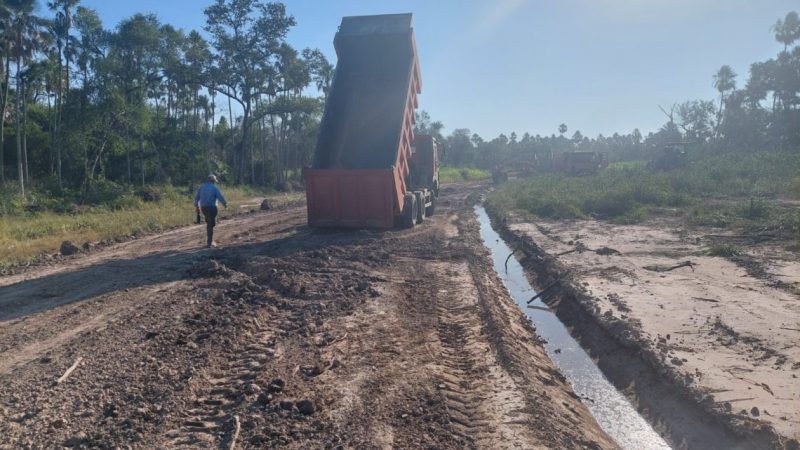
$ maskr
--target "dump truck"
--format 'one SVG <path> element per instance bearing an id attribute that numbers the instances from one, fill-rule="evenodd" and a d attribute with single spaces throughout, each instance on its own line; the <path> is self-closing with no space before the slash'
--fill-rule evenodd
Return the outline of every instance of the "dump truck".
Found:
<path id="1" fill-rule="evenodd" d="M 398 226 L 412 227 L 434 212 L 439 189 L 438 178 L 439 165 L 436 140 L 429 136 L 414 136 L 415 111 L 421 91 L 421 78 L 411 14 L 344 17 L 334 39 L 334 45 L 338 59 L 331 88 L 326 102 L 312 164 L 304 170 L 309 225 L 316 227 L 391 228 Z"/>

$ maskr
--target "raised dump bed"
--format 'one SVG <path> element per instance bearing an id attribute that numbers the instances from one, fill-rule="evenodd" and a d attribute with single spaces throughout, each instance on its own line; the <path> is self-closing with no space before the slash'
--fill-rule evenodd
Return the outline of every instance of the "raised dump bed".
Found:
<path id="1" fill-rule="evenodd" d="M 412 184 L 410 180 L 427 179 L 431 177 L 411 176 L 414 114 L 421 89 L 420 75 L 411 14 L 344 17 L 334 41 L 338 59 L 333 84 L 326 104 L 312 165 L 305 172 L 309 224 L 313 226 L 330 226 L 392 228 L 406 212 L 406 225 L 420 221 L 419 208 L 432 207 L 433 186 Z M 435 178 L 438 182 L 438 164 Z"/>

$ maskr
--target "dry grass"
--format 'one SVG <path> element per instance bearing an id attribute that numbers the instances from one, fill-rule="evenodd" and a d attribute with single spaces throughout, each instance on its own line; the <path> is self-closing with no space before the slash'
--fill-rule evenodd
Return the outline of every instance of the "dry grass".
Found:
<path id="1" fill-rule="evenodd" d="M 56 252 L 63 241 L 68 240 L 79 246 L 86 242 L 98 241 L 124 236 L 136 236 L 153 233 L 193 223 L 196 218 L 191 198 L 187 195 L 173 195 L 156 202 L 131 201 L 125 208 L 113 210 L 102 208 L 91 208 L 82 212 L 71 214 L 60 214 L 49 212 L 0 217 L 0 267 L 20 263 L 44 253 Z M 225 194 L 229 202 L 229 209 L 221 209 L 220 214 L 224 218 L 245 209 L 258 208 L 252 192 L 226 187 Z M 274 194 L 267 196 L 277 203 L 283 203 L 302 199 L 303 193 L 297 194 Z"/>

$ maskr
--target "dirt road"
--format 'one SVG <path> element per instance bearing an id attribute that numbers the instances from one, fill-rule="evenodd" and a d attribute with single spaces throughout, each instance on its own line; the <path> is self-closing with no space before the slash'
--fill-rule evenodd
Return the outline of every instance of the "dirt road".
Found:
<path id="1" fill-rule="evenodd" d="M 305 209 L 298 207 L 240 217 L 221 223 L 218 233 L 223 249 L 201 250 L 202 228 L 193 226 L 119 245 L 55 265 L 0 280 L 0 448 L 233 448 L 260 448 L 280 445 L 291 448 L 614 448 L 545 354 L 532 329 L 492 271 L 468 197 L 475 186 L 446 187 L 438 214 L 413 230 L 383 232 L 312 230 L 305 226 Z"/>

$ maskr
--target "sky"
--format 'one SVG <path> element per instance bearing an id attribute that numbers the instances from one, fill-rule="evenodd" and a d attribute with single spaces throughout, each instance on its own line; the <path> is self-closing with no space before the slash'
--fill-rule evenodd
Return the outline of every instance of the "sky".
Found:
<path id="1" fill-rule="evenodd" d="M 711 76 L 725 63 L 734 68 L 740 86 L 746 82 L 750 64 L 774 57 L 783 47 L 774 40 L 770 27 L 790 10 L 800 10 L 799 0 L 354 0 L 286 0 L 287 10 L 298 21 L 287 39 L 295 48 L 319 48 L 334 62 L 333 38 L 342 16 L 412 12 L 423 80 L 420 108 L 444 123 L 446 132 L 465 127 L 487 139 L 502 133 L 553 135 L 561 123 L 588 136 L 627 133 L 638 127 L 643 133 L 656 130 L 667 120 L 658 105 L 668 108 L 674 103 L 694 99 L 716 99 Z M 96 9 L 107 28 L 114 28 L 122 20 L 137 12 L 155 13 L 161 21 L 187 30 L 204 28 L 203 10 L 212 0 L 82 0 L 81 5 Z"/>

